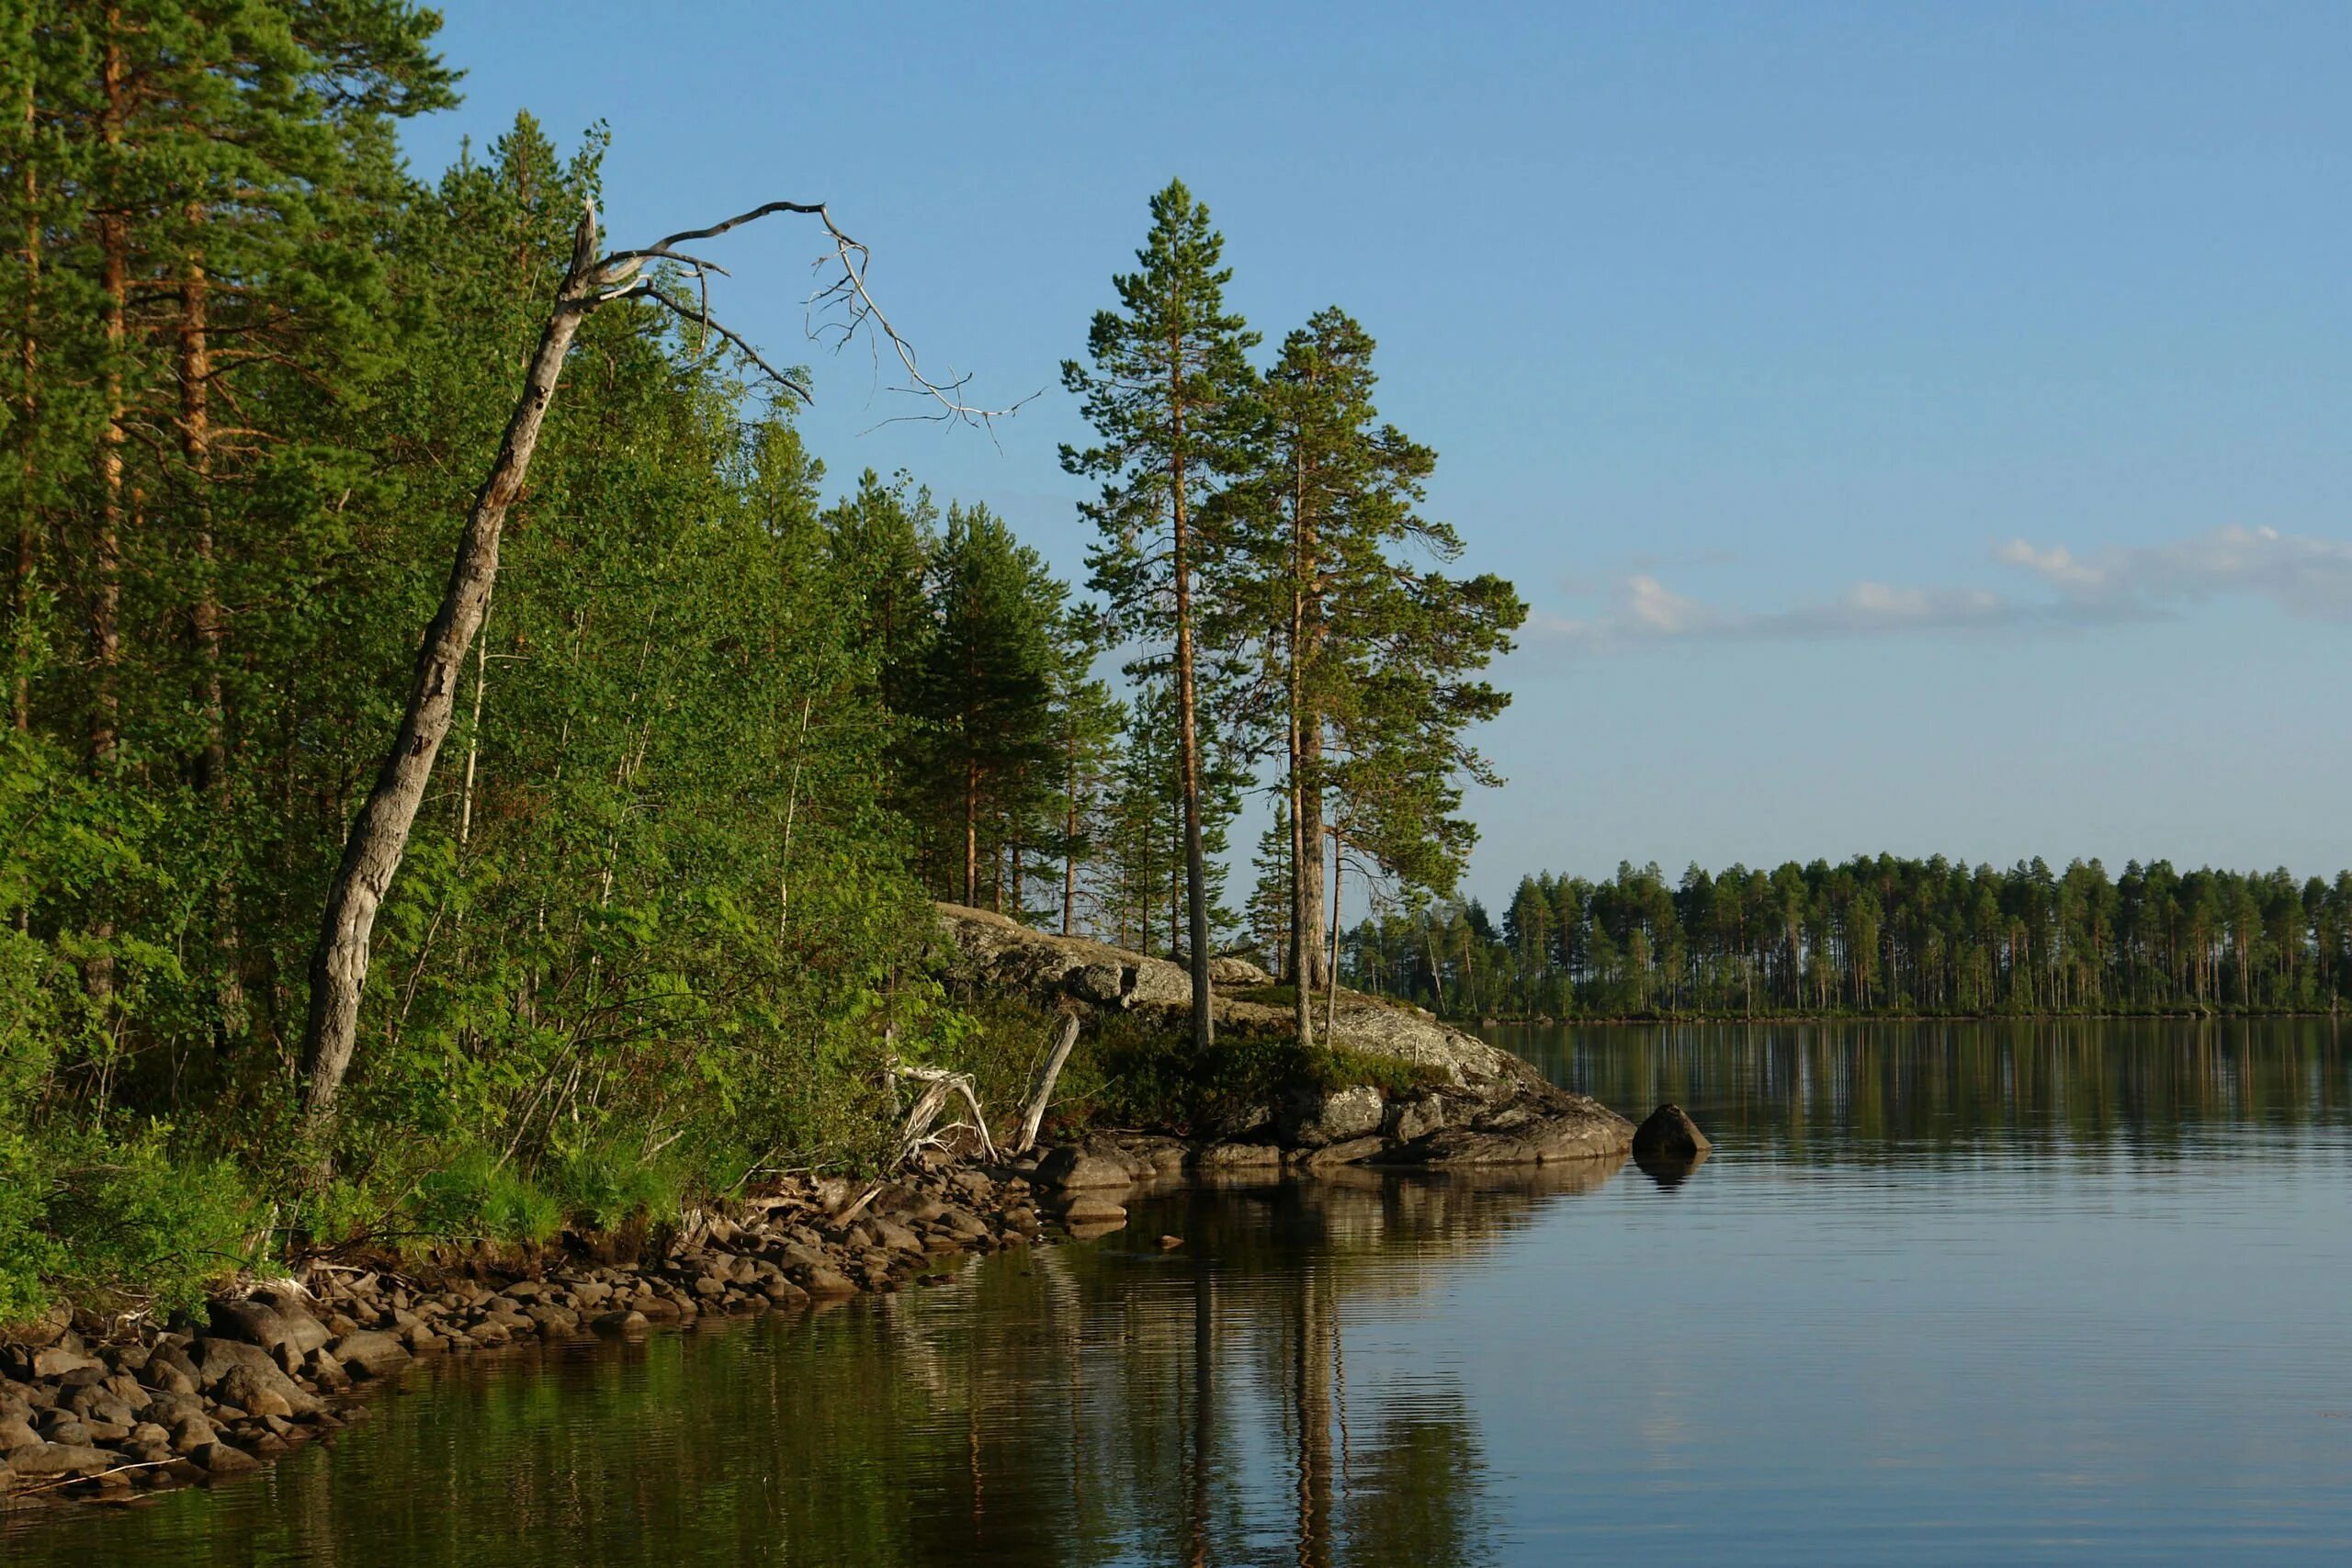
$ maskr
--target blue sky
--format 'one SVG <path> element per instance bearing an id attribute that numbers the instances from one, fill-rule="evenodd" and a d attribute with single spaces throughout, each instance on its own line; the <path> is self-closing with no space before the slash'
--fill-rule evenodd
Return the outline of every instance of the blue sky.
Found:
<path id="1" fill-rule="evenodd" d="M 1511 783 L 1471 804 L 1485 834 L 1469 886 L 1492 900 L 1523 870 L 1937 852 L 1977 861 L 2096 854 L 2330 871 L 2352 863 L 2345 669 L 2352 620 L 2352 7 L 2327 5 L 1228 6 L 642 6 L 453 3 L 443 43 L 469 75 L 465 107 L 409 129 L 411 154 L 428 172 L 529 108 L 560 138 L 609 122 L 608 218 L 630 243 L 778 197 L 824 199 L 876 255 L 871 282 L 933 369 L 970 370 L 978 397 L 1042 395 L 998 434 L 875 422 L 896 409 L 864 356 L 823 357 L 800 336 L 813 234 L 774 225 L 724 241 L 724 313 L 781 360 L 811 362 L 819 400 L 804 423 L 837 488 L 870 465 L 995 507 L 1075 578 L 1087 539 L 1055 446 L 1083 433 L 1057 378 L 1142 234 L 1148 193 L 1179 174 L 1212 206 L 1237 272 L 1231 299 L 1272 341 L 1325 303 L 1343 304 L 1382 341 L 1385 413 L 1442 455 L 1430 504 L 1470 540 L 1470 565 L 1512 577 L 1535 615 L 1501 676 L 1518 700 L 1482 739 Z"/>

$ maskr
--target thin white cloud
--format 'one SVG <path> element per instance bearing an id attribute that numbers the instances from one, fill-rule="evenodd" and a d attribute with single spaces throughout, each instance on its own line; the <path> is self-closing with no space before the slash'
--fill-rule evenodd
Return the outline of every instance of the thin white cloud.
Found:
<path id="1" fill-rule="evenodd" d="M 2232 525 L 2184 540 L 2155 546 L 2116 547 L 2080 558 L 2063 547 L 2040 549 L 2024 540 L 2013 540 L 1995 552 L 1997 561 L 2025 570 L 2075 601 L 2150 604 L 2195 601 L 2233 593 L 2262 597 L 2299 618 L 2352 622 L 2352 542 L 2283 534 L 2270 527 L 2247 528 Z"/>
<path id="2" fill-rule="evenodd" d="M 2175 617 L 2186 604 L 2226 594 L 2257 596 L 2301 618 L 2352 623 L 2352 543 L 2232 526 L 2169 544 L 2113 548 L 2082 556 L 2063 546 L 2039 547 L 2018 538 L 1994 550 L 1996 562 L 2020 571 L 2047 592 L 2030 595 L 1985 589 L 1922 587 L 1864 581 L 1826 600 L 1775 611 L 1755 611 L 1707 603 L 1676 592 L 1652 572 L 1634 572 L 1613 582 L 1606 609 L 1580 619 L 1539 614 L 1533 627 L 1539 637 L 1596 649 L 1671 641 L 1808 639 L 2014 629 L 2059 630 Z M 1584 583 L 1563 584 L 1577 597 L 1595 597 Z"/>

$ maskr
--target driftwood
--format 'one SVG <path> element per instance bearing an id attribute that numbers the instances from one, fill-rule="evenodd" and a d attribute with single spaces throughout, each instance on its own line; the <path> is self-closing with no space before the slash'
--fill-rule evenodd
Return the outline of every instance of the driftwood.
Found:
<path id="1" fill-rule="evenodd" d="M 1033 1077 L 1026 1101 L 1010 1152 L 1016 1157 L 1029 1151 L 1035 1145 L 1057 1079 L 1076 1041 L 1080 1021 L 1074 1011 L 1064 1015 L 1057 1039 Z"/>
<path id="2" fill-rule="evenodd" d="M 970 1075 L 899 1063 L 892 1066 L 893 1077 L 927 1085 L 907 1117 L 901 1132 L 898 1164 L 902 1164 L 921 1149 L 939 1144 L 946 1133 L 967 1127 L 978 1134 L 984 1154 L 993 1162 L 1000 1157 Z M 933 1133 L 931 1128 L 952 1099 L 960 1096 L 970 1110 L 971 1122 L 957 1122 Z"/>

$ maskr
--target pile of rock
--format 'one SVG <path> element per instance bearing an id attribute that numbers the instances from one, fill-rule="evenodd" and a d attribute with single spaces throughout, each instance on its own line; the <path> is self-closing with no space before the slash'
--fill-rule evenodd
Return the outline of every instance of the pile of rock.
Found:
<path id="1" fill-rule="evenodd" d="M 91 1343 L 58 1319 L 30 1336 L 48 1344 L 19 1343 L 0 1348 L 0 1485 L 12 1490 L 107 1490 L 196 1480 L 244 1471 L 299 1442 L 339 1427 L 359 1411 L 332 1409 L 326 1393 L 353 1381 L 338 1354 L 348 1348 L 300 1303 L 299 1290 L 286 1286 L 220 1306 L 209 1333 L 161 1332 L 118 1343 Z"/>
<path id="2" fill-rule="evenodd" d="M 0 1348 L 0 1491 L 86 1496 L 232 1475 L 366 1415 L 364 1386 L 426 1356 L 639 1331 L 719 1314 L 763 1312 L 944 1280 L 944 1258 L 1021 1247 L 1125 1223 L 1123 1209 L 1106 1217 L 1053 1183 L 1032 1184 L 1042 1156 L 992 1170 L 935 1164 L 869 1194 L 836 1180 L 797 1182 L 744 1206 L 738 1218 L 703 1217 L 638 1261 L 601 1262 L 563 1250 L 503 1259 L 480 1256 L 406 1274 L 317 1264 L 304 1282 L 284 1281 L 210 1304 L 203 1326 L 101 1336 L 101 1325 L 56 1316 Z"/>

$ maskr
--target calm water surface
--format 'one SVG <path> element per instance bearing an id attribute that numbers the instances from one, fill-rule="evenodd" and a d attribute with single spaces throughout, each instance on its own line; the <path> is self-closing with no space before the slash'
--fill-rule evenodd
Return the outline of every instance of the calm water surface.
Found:
<path id="1" fill-rule="evenodd" d="M 1718 1140 L 1715 1156 L 1680 1180 L 1611 1165 L 1534 1180 L 1374 1180 L 1162 1194 L 1110 1239 L 968 1266 L 952 1285 L 786 1320 L 735 1324 L 618 1347 L 420 1367 L 368 1426 L 235 1484 L 0 1530 L 0 1560 L 54 1563 L 627 1564 L 1004 1562 L 1552 1563 L 1589 1556 L 1662 1561 L 2352 1560 L 2352 1037 L 2324 1021 L 2246 1024 L 1766 1026 L 1520 1030 L 1497 1036 L 1563 1081 L 1634 1112 L 1676 1099 Z"/>

